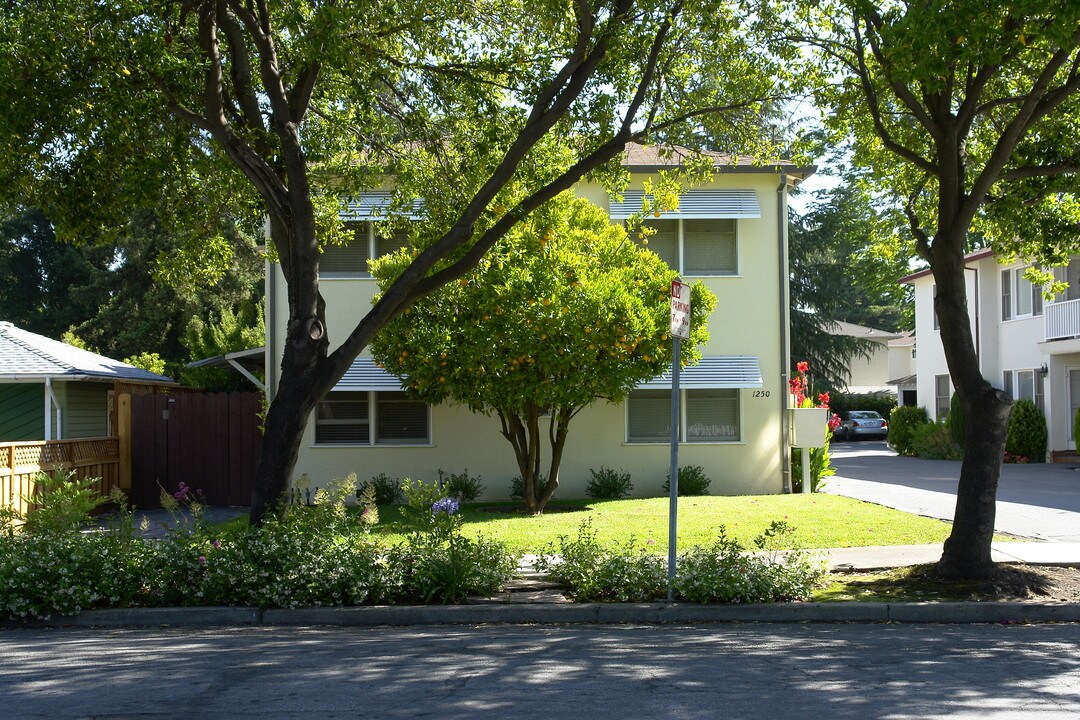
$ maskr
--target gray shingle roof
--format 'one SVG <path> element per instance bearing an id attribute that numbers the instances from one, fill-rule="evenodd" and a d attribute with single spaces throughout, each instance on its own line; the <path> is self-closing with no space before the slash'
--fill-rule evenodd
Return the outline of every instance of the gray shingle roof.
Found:
<path id="1" fill-rule="evenodd" d="M 50 377 L 61 379 L 65 377 L 110 380 L 123 380 L 141 382 L 173 382 L 171 378 L 144 370 L 16 327 L 8 322 L 0 322 L 0 380 L 17 378 Z"/>

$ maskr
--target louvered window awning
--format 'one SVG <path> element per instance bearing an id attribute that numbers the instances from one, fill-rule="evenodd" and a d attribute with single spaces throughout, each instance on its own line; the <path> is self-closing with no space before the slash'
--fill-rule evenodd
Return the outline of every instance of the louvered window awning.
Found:
<path id="1" fill-rule="evenodd" d="M 699 364 L 683 369 L 680 374 L 680 388 L 687 389 L 758 388 L 763 386 L 759 358 L 755 356 L 713 356 L 702 358 Z M 333 390 L 337 391 L 400 391 L 403 385 L 396 376 L 375 365 L 371 357 L 358 357 Z M 669 370 L 662 375 L 639 385 L 639 389 L 671 389 L 671 375 Z"/>
<path id="2" fill-rule="evenodd" d="M 394 375 L 375 365 L 374 360 L 370 357 L 363 356 L 355 359 L 350 368 L 332 390 L 339 391 L 402 391 L 402 385 L 399 379 Z"/>
<path id="3" fill-rule="evenodd" d="M 348 221 L 384 220 L 395 214 L 391 212 L 392 193 L 385 191 L 374 191 L 361 194 L 359 197 L 347 199 L 340 213 L 341 220 Z M 412 201 L 411 206 L 396 214 L 398 216 L 413 220 L 424 218 L 424 210 L 422 201 L 417 199 Z"/>
<path id="4" fill-rule="evenodd" d="M 712 190 L 692 190 L 680 196 L 680 203 L 678 211 L 662 214 L 661 218 L 678 219 L 741 218 L 761 218 L 761 211 L 756 192 L 751 189 L 714 189 Z M 621 202 L 611 199 L 609 216 L 613 219 L 625 219 L 641 211 L 644 191 L 626 191 Z"/>
<path id="5" fill-rule="evenodd" d="M 680 388 L 685 389 L 756 388 L 761 388 L 763 384 L 759 360 L 757 356 L 711 356 L 702 358 L 699 364 L 680 370 Z M 672 383 L 671 372 L 669 370 L 662 375 L 639 385 L 638 389 L 670 389 Z"/>

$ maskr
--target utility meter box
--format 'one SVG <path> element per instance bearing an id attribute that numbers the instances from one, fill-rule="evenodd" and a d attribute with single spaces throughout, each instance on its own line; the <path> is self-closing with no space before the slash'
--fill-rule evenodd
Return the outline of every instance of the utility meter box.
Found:
<path id="1" fill-rule="evenodd" d="M 789 417 L 789 442 L 791 446 L 803 448 L 816 448 L 825 446 L 827 428 L 830 412 L 829 408 L 792 408 L 788 409 Z"/>

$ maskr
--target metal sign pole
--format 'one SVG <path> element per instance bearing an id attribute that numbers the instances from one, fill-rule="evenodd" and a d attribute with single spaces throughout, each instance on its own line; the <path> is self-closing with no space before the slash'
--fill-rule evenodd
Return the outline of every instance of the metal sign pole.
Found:
<path id="1" fill-rule="evenodd" d="M 678 456 L 681 423 L 680 404 L 680 391 L 681 339 L 690 339 L 691 287 L 677 278 L 671 284 L 671 320 L 670 333 L 673 345 L 671 409 L 671 447 L 669 477 L 670 500 L 669 509 L 668 589 L 667 598 L 668 602 L 674 601 L 674 585 L 676 576 L 677 552 Z"/>
<path id="2" fill-rule="evenodd" d="M 669 479 L 670 500 L 669 507 L 668 591 L 667 596 L 668 603 L 674 601 L 674 585 L 676 574 L 677 552 L 676 546 L 677 528 L 678 482 L 678 456 L 680 420 L 680 349 L 681 341 L 678 336 L 673 336 L 672 392 L 671 399 L 671 441 Z"/>

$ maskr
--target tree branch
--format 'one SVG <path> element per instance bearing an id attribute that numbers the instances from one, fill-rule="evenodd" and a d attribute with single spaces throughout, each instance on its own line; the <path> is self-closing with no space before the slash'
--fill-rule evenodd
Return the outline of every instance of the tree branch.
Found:
<path id="1" fill-rule="evenodd" d="M 1071 162 L 1040 166 L 1027 166 L 1015 168 L 1002 173 L 1000 179 L 1003 181 L 1010 181 L 1038 177 L 1050 177 L 1059 175 L 1080 173 L 1080 162 Z"/>
<path id="2" fill-rule="evenodd" d="M 869 69 L 865 61 L 865 49 L 857 17 L 853 22 L 853 29 L 856 39 L 856 44 L 853 50 L 857 67 L 855 75 L 863 90 L 875 129 L 884 146 L 927 173 L 936 175 L 938 171 L 937 166 L 895 139 L 885 125 L 881 112 L 880 100 Z M 933 132 L 929 126 L 928 131 Z"/>

